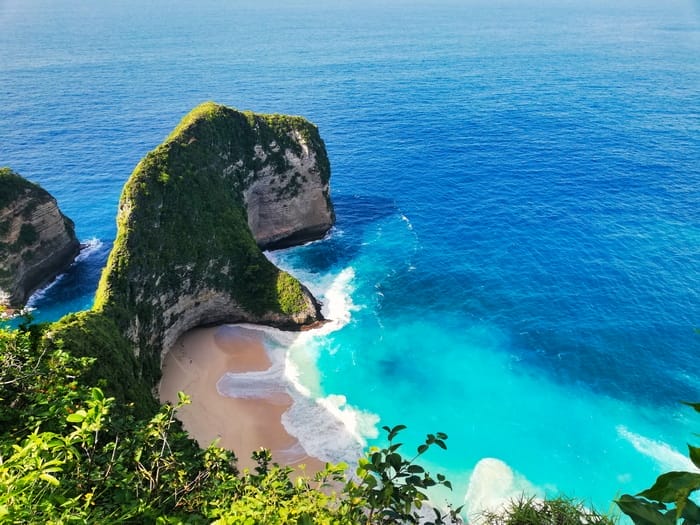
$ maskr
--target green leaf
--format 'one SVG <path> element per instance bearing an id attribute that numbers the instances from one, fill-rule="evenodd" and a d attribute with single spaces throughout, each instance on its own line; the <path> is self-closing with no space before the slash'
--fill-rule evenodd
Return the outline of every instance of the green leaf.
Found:
<path id="1" fill-rule="evenodd" d="M 301 516 L 300 517 L 298 521 L 297 520 L 298 525 L 314 525 L 314 521 L 312 517 L 307 513 L 305 513 Z"/>
<path id="2" fill-rule="evenodd" d="M 691 460 L 696 467 L 700 468 L 700 448 L 689 445 L 688 446 L 689 452 L 689 456 Z"/>
<path id="3" fill-rule="evenodd" d="M 418 454 L 422 454 L 427 451 L 429 447 L 428 446 L 427 444 L 421 444 L 417 449 Z"/>
<path id="4" fill-rule="evenodd" d="M 689 499 L 685 502 L 685 506 L 681 513 L 682 518 L 689 521 L 693 523 L 700 523 L 700 507 L 691 500 Z"/>
<path id="5" fill-rule="evenodd" d="M 87 414 L 84 410 L 79 410 L 74 413 L 70 414 L 66 417 L 66 421 L 72 423 L 81 423 L 85 418 Z"/>
<path id="6" fill-rule="evenodd" d="M 700 403 L 694 403 L 682 401 L 682 403 L 693 408 L 696 412 L 700 412 Z"/>
<path id="7" fill-rule="evenodd" d="M 622 511 L 629 516 L 636 525 L 674 525 L 675 520 L 668 514 L 662 514 L 659 509 L 665 509 L 665 506 L 655 503 L 648 502 L 630 495 L 623 495 L 616 502 Z"/>
<path id="8" fill-rule="evenodd" d="M 104 393 L 98 388 L 94 388 L 91 390 L 91 394 L 92 400 L 97 401 L 104 401 Z"/>
<path id="9" fill-rule="evenodd" d="M 377 483 L 377 481 L 375 477 L 370 475 L 370 476 L 365 477 L 363 481 L 370 489 L 376 487 Z"/>
<path id="10" fill-rule="evenodd" d="M 49 474 L 45 473 L 41 473 L 39 477 L 43 480 L 54 486 L 59 486 L 60 484 L 59 480 L 53 476 Z"/>
<path id="11" fill-rule="evenodd" d="M 394 439 L 399 432 L 407 428 L 405 425 L 398 425 L 389 431 L 388 440 L 391 441 Z M 388 427 L 384 427 L 385 429 Z"/>
<path id="12" fill-rule="evenodd" d="M 396 453 L 391 453 L 387 458 L 387 460 L 390 465 L 395 471 L 399 471 L 401 467 L 402 459 L 401 455 L 400 455 Z"/>
<path id="13" fill-rule="evenodd" d="M 700 474 L 696 473 L 682 472 L 669 472 L 658 477 L 654 485 L 650 488 L 637 494 L 647 499 L 666 503 L 675 502 L 681 498 L 686 498 L 692 492 L 700 488 Z"/>

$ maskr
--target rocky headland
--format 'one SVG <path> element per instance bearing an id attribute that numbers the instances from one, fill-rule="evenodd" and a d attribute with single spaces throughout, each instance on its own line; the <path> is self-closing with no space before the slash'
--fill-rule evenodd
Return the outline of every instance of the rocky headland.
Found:
<path id="1" fill-rule="evenodd" d="M 68 268 L 79 252 L 80 246 L 75 234 L 73 222 L 61 213 L 54 198 L 45 190 L 15 173 L 9 168 L 0 168 L 0 305 L 14 309 L 22 307 L 32 293 L 49 282 Z"/>
<path id="2" fill-rule="evenodd" d="M 156 385 L 164 355 L 184 332 L 198 326 L 226 323 L 249 322 L 296 330 L 322 321 L 319 303 L 297 279 L 273 265 L 261 251 L 322 238 L 336 220 L 329 196 L 330 168 L 324 144 L 316 127 L 301 117 L 245 113 L 210 102 L 194 108 L 162 143 L 142 159 L 124 186 L 117 216 L 117 236 L 99 284 L 93 310 L 67 316 L 55 324 L 51 337 L 80 354 L 96 358 L 94 374 L 116 387 L 111 393 L 123 400 L 132 400 Z"/>

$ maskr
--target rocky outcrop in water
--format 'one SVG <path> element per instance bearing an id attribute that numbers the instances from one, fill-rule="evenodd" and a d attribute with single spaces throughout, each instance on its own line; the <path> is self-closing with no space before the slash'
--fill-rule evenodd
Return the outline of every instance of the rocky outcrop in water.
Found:
<path id="1" fill-rule="evenodd" d="M 330 169 L 325 147 L 315 127 L 303 118 L 242 112 L 208 102 L 192 110 L 164 142 L 142 159 L 125 185 L 119 205 L 117 237 L 97 292 L 94 311 L 112 318 L 132 342 L 144 369 L 144 376 L 155 377 L 163 355 L 183 332 L 196 326 L 228 322 L 252 322 L 296 330 L 322 320 L 318 303 L 299 281 L 274 266 L 261 252 L 261 248 L 281 247 L 322 237 L 335 221 L 329 194 Z"/>
<path id="2" fill-rule="evenodd" d="M 0 305 L 13 308 L 22 307 L 33 292 L 50 281 L 68 268 L 78 253 L 80 245 L 75 235 L 73 222 L 61 213 L 54 198 L 45 190 L 21 177 L 8 168 L 0 168 Z"/>

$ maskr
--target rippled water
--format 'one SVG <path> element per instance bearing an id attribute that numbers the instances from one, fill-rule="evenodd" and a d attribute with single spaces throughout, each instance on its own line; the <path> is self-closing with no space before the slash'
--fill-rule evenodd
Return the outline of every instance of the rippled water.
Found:
<path id="1" fill-rule="evenodd" d="M 114 217 L 121 187 L 140 157 L 159 143 L 192 106 L 210 99 L 243 109 L 304 115 L 317 124 L 328 146 L 338 223 L 328 240 L 271 255 L 315 287 L 346 321 L 339 330 L 308 340 L 291 353 L 302 383 L 317 397 L 345 395 L 352 419 L 409 425 L 410 438 L 437 430 L 449 433 L 448 451 L 428 458 L 456 480 L 455 501 L 462 501 L 476 465 L 472 486 L 503 485 L 508 467 L 515 472 L 510 491 L 568 492 L 606 508 L 616 493 L 641 491 L 662 469 L 688 467 L 682 450 L 699 423 L 678 401 L 700 399 L 698 352 L 700 253 L 700 6 L 696 1 L 648 2 L 557 2 L 526 5 L 516 1 L 354 4 L 216 2 L 166 3 L 0 0 L 0 161 L 50 190 L 93 248 L 64 278 L 34 301 L 39 319 L 55 319 L 67 311 L 88 307 L 115 232 Z"/>

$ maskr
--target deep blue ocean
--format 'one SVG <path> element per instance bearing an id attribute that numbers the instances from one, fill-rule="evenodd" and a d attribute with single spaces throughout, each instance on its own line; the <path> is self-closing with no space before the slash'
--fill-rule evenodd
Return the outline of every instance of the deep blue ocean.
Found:
<path id="1" fill-rule="evenodd" d="M 472 510 L 500 495 L 568 493 L 607 511 L 614 496 L 644 489 L 664 470 L 693 468 L 685 456 L 700 419 L 679 401 L 700 401 L 700 211 L 700 1 L 555 1 L 317 2 L 0 0 L 0 162 L 50 190 L 90 247 L 68 273 L 33 300 L 36 318 L 47 321 L 89 306 L 116 231 L 115 216 L 121 188 L 140 158 L 156 146 L 192 107 L 208 99 L 242 109 L 303 115 L 317 124 L 329 151 L 337 225 L 326 240 L 270 255 L 310 285 L 343 321 L 337 330 L 311 338 L 291 353 L 301 381 L 314 397 L 348 403 L 344 412 L 372 444 L 382 444 L 370 427 L 406 423 L 406 441 L 414 447 L 426 432 L 446 431 L 449 450 L 428 455 L 429 464 L 447 473 L 456 486 L 451 500 Z"/>

